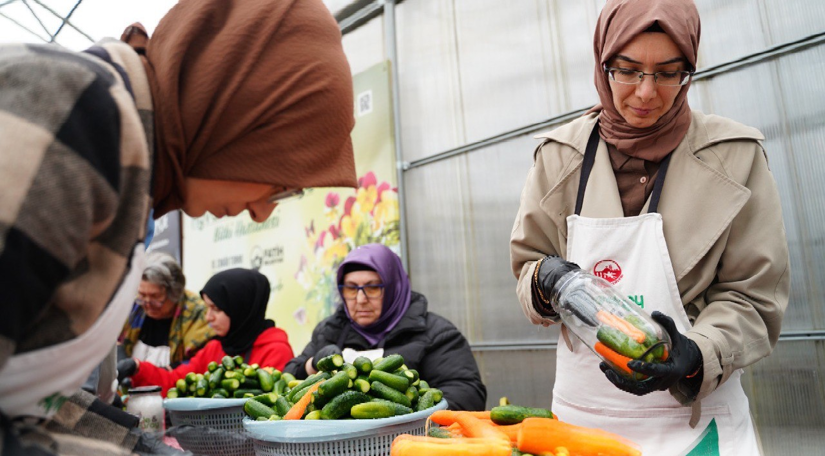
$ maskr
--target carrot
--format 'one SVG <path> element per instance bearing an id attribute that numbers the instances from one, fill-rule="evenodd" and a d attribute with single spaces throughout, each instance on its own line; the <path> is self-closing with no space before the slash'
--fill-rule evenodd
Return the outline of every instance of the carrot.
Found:
<path id="1" fill-rule="evenodd" d="M 512 443 L 517 443 L 518 433 L 521 428 L 521 423 L 516 424 L 508 425 L 500 425 L 496 428 L 501 431 L 507 435 Z"/>
<path id="2" fill-rule="evenodd" d="M 605 324 L 611 326 L 627 335 L 638 343 L 644 343 L 646 337 L 645 333 L 622 318 L 604 310 L 599 310 L 596 314 L 597 318 Z"/>
<path id="3" fill-rule="evenodd" d="M 477 438 L 483 438 L 498 439 L 510 442 L 509 436 L 497 428 L 499 427 L 491 422 L 486 422 L 471 415 L 471 414 L 465 412 L 461 412 L 456 415 L 456 421 L 462 426 L 465 436 Z"/>
<path id="4" fill-rule="evenodd" d="M 294 404 L 284 416 L 282 420 L 300 420 L 303 416 L 312 398 L 312 393 L 318 389 L 323 382 L 318 382 L 310 387 L 308 391 Z"/>
<path id="5" fill-rule="evenodd" d="M 434 456 L 510 456 L 512 452 L 510 443 L 498 439 L 478 438 L 446 439 L 418 436 L 404 434 L 396 437 L 391 446 L 391 456 L 419 456 L 423 455 Z"/>
<path id="6" fill-rule="evenodd" d="M 482 419 L 490 420 L 490 411 L 473 412 L 463 411 L 440 410 L 435 412 L 430 416 L 430 420 L 442 426 L 448 426 L 456 422 L 456 418 L 458 414 L 469 414 L 477 418 Z"/>
<path id="7" fill-rule="evenodd" d="M 601 342 L 597 342 L 594 346 L 596 352 L 617 367 L 628 374 L 632 375 L 635 373 L 628 367 L 627 363 L 632 360 L 631 358 L 624 356 L 613 350 Z"/>
<path id="8" fill-rule="evenodd" d="M 517 444 L 519 451 L 534 454 L 557 451 L 560 447 L 566 448 L 570 453 L 579 456 L 642 456 L 637 445 L 617 435 L 602 430 L 586 428 L 547 418 L 528 418 L 523 421 L 518 437 Z"/>

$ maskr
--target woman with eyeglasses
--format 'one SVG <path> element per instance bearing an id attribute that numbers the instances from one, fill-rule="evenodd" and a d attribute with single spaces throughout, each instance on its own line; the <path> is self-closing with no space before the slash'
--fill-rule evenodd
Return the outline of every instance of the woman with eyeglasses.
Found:
<path id="1" fill-rule="evenodd" d="M 281 370 L 294 355 L 286 333 L 264 317 L 270 296 L 270 283 L 264 275 L 255 270 L 236 268 L 217 273 L 207 281 L 200 293 L 208 308 L 206 319 L 217 337 L 209 342 L 186 363 L 171 370 L 152 364 L 128 358 L 119 362 L 118 369 L 121 377 L 131 377 L 133 386 L 161 385 L 163 394 L 175 385 L 176 381 L 191 372 L 200 373 L 206 372 L 208 364 L 213 361 L 220 362 L 225 355 L 242 356 L 248 364 L 257 364 L 262 367 L 272 367 Z"/>
<path id="2" fill-rule="evenodd" d="M 612 431 L 641 444 L 643 453 L 661 455 L 692 454 L 751 455 L 760 454 L 748 402 L 741 384 L 742 369 L 768 356 L 777 342 L 789 292 L 789 259 L 777 187 L 769 170 L 761 132 L 725 118 L 691 110 L 687 96 L 699 54 L 700 20 L 693 0 L 608 0 L 599 17 L 594 39 L 595 83 L 600 103 L 585 116 L 543 135 L 521 196 L 520 207 L 511 236 L 511 261 L 522 309 L 532 323 L 546 326 L 560 322 L 549 297 L 562 275 L 579 268 L 605 278 L 663 326 L 674 343 L 666 363 L 656 365 L 632 360 L 627 367 L 650 378 L 642 382 L 630 381 L 603 363 L 580 341 L 559 337 L 552 409 L 570 423 Z"/>
<path id="3" fill-rule="evenodd" d="M 379 244 L 368 244 L 357 248 L 348 254 L 337 270 L 337 282 L 343 303 L 333 315 L 320 322 L 315 328 L 310 341 L 301 354 L 289 362 L 284 370 L 301 379 L 316 372 L 317 361 L 335 353 L 341 353 L 349 363 L 362 354 L 371 359 L 396 353 L 402 355 L 407 366 L 418 371 L 421 377 L 434 387 L 441 389 L 451 410 L 484 410 L 486 400 L 486 388 L 482 382 L 478 368 L 467 341 L 455 326 L 443 317 L 429 311 L 426 297 L 412 290 L 401 260 L 391 249 Z"/>
<path id="4" fill-rule="evenodd" d="M 138 291 L 138 296 L 119 339 L 124 356 L 150 362 L 159 367 L 176 367 L 181 363 L 189 359 L 215 335 L 209 326 L 206 318 L 208 309 L 198 294 L 185 289 L 186 279 L 180 266 L 174 258 L 165 253 L 153 253 L 147 257 L 147 266 L 144 270 Z"/>

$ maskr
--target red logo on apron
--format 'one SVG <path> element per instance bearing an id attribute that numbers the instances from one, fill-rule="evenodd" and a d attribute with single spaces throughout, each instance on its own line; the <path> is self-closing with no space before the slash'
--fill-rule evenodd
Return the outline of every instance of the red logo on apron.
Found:
<path id="1" fill-rule="evenodd" d="M 601 260 L 594 265 L 593 274 L 608 281 L 612 284 L 614 284 L 621 280 L 623 276 L 621 267 L 614 260 Z"/>

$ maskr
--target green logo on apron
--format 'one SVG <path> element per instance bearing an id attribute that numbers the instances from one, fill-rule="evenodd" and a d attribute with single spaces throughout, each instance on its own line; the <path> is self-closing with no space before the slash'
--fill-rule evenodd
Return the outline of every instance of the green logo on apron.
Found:
<path id="1" fill-rule="evenodd" d="M 707 427 L 697 439 L 694 443 L 689 446 L 693 448 L 684 456 L 720 456 L 719 443 L 719 438 L 717 424 L 713 418 Z"/>

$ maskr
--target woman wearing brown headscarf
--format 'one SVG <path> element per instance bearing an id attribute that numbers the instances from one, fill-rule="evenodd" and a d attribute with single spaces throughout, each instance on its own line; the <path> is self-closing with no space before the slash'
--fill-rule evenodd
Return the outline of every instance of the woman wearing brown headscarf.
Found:
<path id="1" fill-rule="evenodd" d="M 0 435 L 3 453 L 35 454 L 28 442 L 36 442 L 60 453 L 65 446 L 59 435 L 48 441 L 38 430 L 20 423 L 42 422 L 57 415 L 58 427 L 79 433 L 103 429 L 97 436 L 133 449 L 136 439 L 110 422 L 98 427 L 92 424 L 100 410 L 87 398 L 71 399 L 73 406 L 61 407 L 113 345 L 135 297 L 143 266 L 143 237 L 150 208 L 156 217 L 177 208 L 192 216 L 234 216 L 245 210 L 258 222 L 267 219 L 280 199 L 308 187 L 356 186 L 350 131 L 354 125 L 351 73 L 342 48 L 340 29 L 321 0 L 181 0 L 159 23 L 151 39 L 138 24 L 124 32 L 123 41 L 107 40 L 80 54 L 54 46 L 17 44 L 0 46 L 0 210 L 0 275 L 4 282 L 4 317 L 0 326 Z M 77 442 L 69 439 L 68 447 L 85 454 L 114 454 L 110 447 L 77 450 Z"/>
<path id="2" fill-rule="evenodd" d="M 512 268 L 519 281 L 517 291 L 524 312 L 533 323 L 547 326 L 560 320 L 549 299 L 557 280 L 567 272 L 579 268 L 605 278 L 666 328 L 674 344 L 667 362 L 657 365 L 632 360 L 627 366 L 650 379 L 636 383 L 614 372 L 579 341 L 560 338 L 557 354 L 557 376 L 553 393 L 553 411 L 574 424 L 606 429 L 640 443 L 644 454 L 671 455 L 692 453 L 731 455 L 760 454 L 747 400 L 740 382 L 742 369 L 769 355 L 777 341 L 789 291 L 789 261 L 777 189 L 767 165 L 760 132 L 735 121 L 690 110 L 686 96 L 696 66 L 700 32 L 699 15 L 692 0 L 609 0 L 601 13 L 594 38 L 595 80 L 600 102 L 589 114 L 544 135 L 522 194 L 520 208 L 511 237 Z"/>

